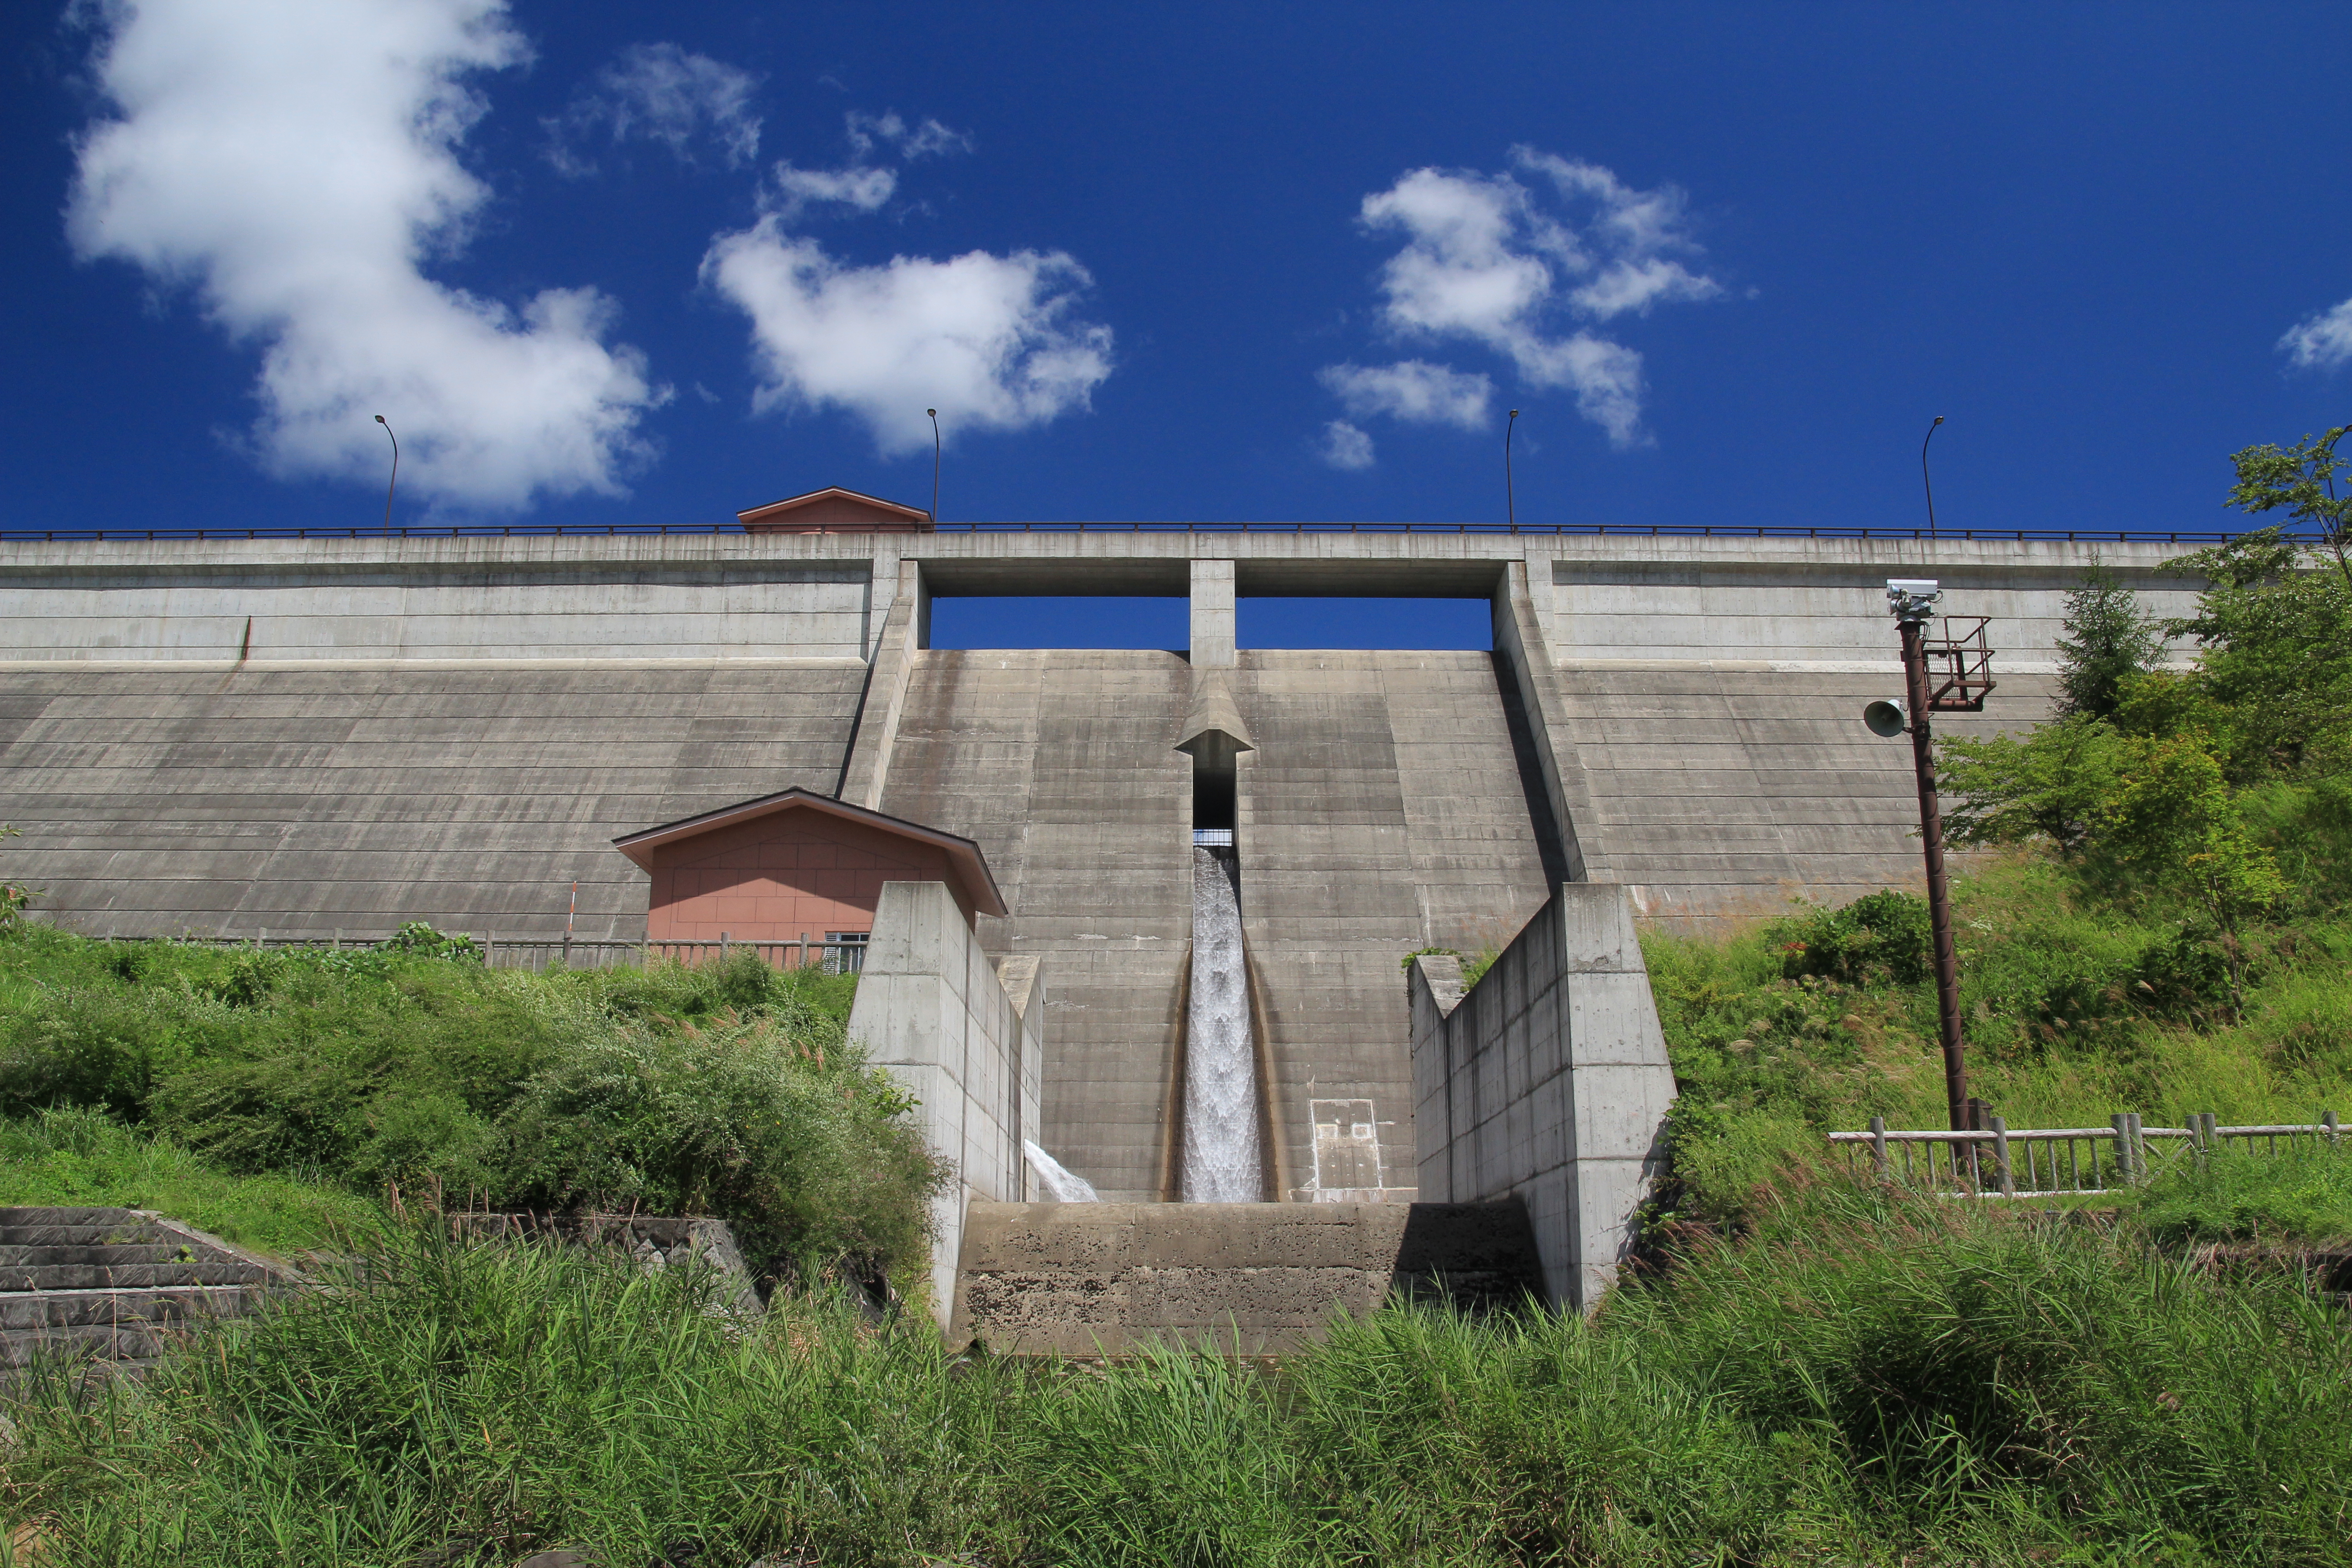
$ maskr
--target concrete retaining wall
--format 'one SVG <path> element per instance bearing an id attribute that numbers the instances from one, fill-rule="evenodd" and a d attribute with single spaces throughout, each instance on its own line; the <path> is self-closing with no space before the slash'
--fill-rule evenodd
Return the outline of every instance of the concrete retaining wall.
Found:
<path id="1" fill-rule="evenodd" d="M 959 1347 L 975 1339 L 1000 1353 L 1086 1356 L 1127 1354 L 1150 1343 L 1192 1343 L 1243 1355 L 1284 1354 L 1321 1337 L 1336 1314 L 1367 1314 L 1391 1299 L 1439 1295 L 1470 1308 L 1514 1308 L 1541 1290 L 1526 1211 L 1517 1201 L 1480 1205 L 1406 1204 L 1229 1205 L 1071 1204 L 999 1205 L 973 1203 L 964 1235 L 963 1270 L 949 1339 Z"/>
<path id="2" fill-rule="evenodd" d="M 1467 1202 L 1518 1196 L 1528 1207 L 1548 1290 L 1555 1301 L 1590 1310 L 1609 1286 L 1631 1240 L 1631 1224 L 1661 1165 L 1660 1132 L 1675 1090 L 1628 899 L 1618 886 L 1565 883 L 1465 995 L 1458 960 L 1427 954 L 1415 960 L 1410 985 L 1421 1193 L 1424 1200 Z"/>
<path id="3" fill-rule="evenodd" d="M 1288 1198 L 1376 1191 L 1410 1198 L 1414 1182 L 1406 1010 L 1397 968 L 1402 955 L 1432 943 L 1473 949 L 1504 941 L 1544 901 L 1546 868 L 1494 661 L 1481 653 L 1244 651 L 1229 687 L 1258 747 L 1239 760 L 1239 889 L 1269 1079 L 1276 1193 Z M 882 810 L 970 836 L 982 845 L 1013 913 L 980 925 L 991 951 L 1041 957 L 1054 976 L 1043 1144 L 1114 1202 L 1173 1196 L 1168 1133 L 1191 923 L 1191 758 L 1173 749 L 1191 700 L 1192 671 L 1179 654 L 1126 650 L 939 650 L 917 654 Z M 1323 1127 L 1349 1128 L 1344 1171 Z"/>
<path id="4" fill-rule="evenodd" d="M 920 1104 L 919 1114 L 930 1148 L 954 1164 L 960 1179 L 934 1203 L 933 1305 L 944 1329 L 952 1307 L 965 1205 L 971 1199 L 1019 1202 L 1028 1196 L 1027 1164 L 1021 1145 L 1038 1125 L 1044 1052 L 1035 1025 L 1045 1007 L 1045 987 L 1034 963 L 1013 964 L 1001 978 L 944 883 L 885 883 L 847 1030 Z"/>

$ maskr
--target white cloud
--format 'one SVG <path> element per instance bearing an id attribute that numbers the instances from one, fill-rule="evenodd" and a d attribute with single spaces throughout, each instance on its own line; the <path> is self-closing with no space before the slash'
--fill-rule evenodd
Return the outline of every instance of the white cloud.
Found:
<path id="1" fill-rule="evenodd" d="M 755 353 L 762 379 L 754 407 L 840 407 L 863 418 L 886 455 L 929 446 L 932 436 L 925 408 L 937 406 L 945 430 L 1024 428 L 1088 406 L 1091 392 L 1111 371 L 1111 329 L 1074 319 L 1078 296 L 1092 279 L 1067 254 L 1023 250 L 1005 257 L 977 251 L 942 260 L 900 256 L 879 267 L 845 266 L 812 239 L 785 233 L 781 215 L 772 213 L 750 229 L 718 237 L 704 259 L 704 279 L 751 318 Z"/>
<path id="2" fill-rule="evenodd" d="M 681 161 L 690 163 L 692 144 L 706 129 L 730 167 L 738 167 L 757 156 L 762 121 L 750 108 L 759 79 L 751 73 L 666 42 L 631 46 L 604 68 L 562 116 L 543 122 L 551 136 L 549 156 L 565 174 L 593 174 L 595 165 L 578 151 L 578 145 L 603 130 L 615 145 L 635 137 L 661 143 Z"/>
<path id="3" fill-rule="evenodd" d="M 1372 467 L 1375 461 L 1375 448 L 1372 437 L 1363 430 L 1347 421 L 1332 420 L 1325 425 L 1318 454 L 1331 467 L 1344 470 L 1360 470 Z"/>
<path id="4" fill-rule="evenodd" d="M 1402 235 L 1405 245 L 1381 269 L 1382 321 L 1405 339 L 1465 340 L 1507 355 L 1524 384 L 1573 389 L 1581 412 L 1622 447 L 1639 442 L 1643 375 L 1638 352 L 1575 322 L 1604 322 L 1627 314 L 1644 315 L 1657 304 L 1719 297 L 1722 286 L 1684 263 L 1700 253 L 1689 236 L 1683 195 L 1671 185 L 1643 192 L 1626 185 L 1606 168 L 1519 147 L 1512 152 L 1517 166 L 1547 178 L 1559 200 L 1555 211 L 1513 175 L 1423 168 L 1407 172 L 1390 189 L 1366 196 L 1359 214 L 1368 230 Z M 1343 365 L 1323 373 L 1328 385 L 1347 395 L 1332 376 L 1356 368 Z"/>
<path id="5" fill-rule="evenodd" d="M 2352 359 L 2352 300 L 2347 300 L 2297 324 L 2284 336 L 2277 346 L 2288 353 L 2293 363 L 2299 367 L 2335 370 Z"/>
<path id="6" fill-rule="evenodd" d="M 521 508 L 541 493 L 618 492 L 620 473 L 645 455 L 637 424 L 668 393 L 649 386 L 638 352 L 605 344 L 613 310 L 593 289 L 546 289 L 517 310 L 425 279 L 419 262 L 428 251 L 455 249 L 490 193 L 458 163 L 455 150 L 485 107 L 462 79 L 523 62 L 529 50 L 492 0 L 120 0 L 109 8 L 95 73 L 115 112 L 81 135 L 68 228 L 80 255 L 129 259 L 160 280 L 192 285 L 209 317 L 237 338 L 264 344 L 256 447 L 275 473 L 382 479 L 386 444 L 372 416 L 386 414 L 403 440 L 403 489 L 461 505 Z"/>
<path id="7" fill-rule="evenodd" d="M 1345 363 L 1325 367 L 1318 376 L 1353 418 L 1384 416 L 1410 422 L 1449 424 L 1472 430 L 1486 426 L 1493 390 L 1491 379 L 1484 374 L 1465 374 L 1415 358 L 1380 367 Z"/>
<path id="8" fill-rule="evenodd" d="M 877 116 L 852 110 L 845 116 L 848 140 L 859 159 L 868 156 L 877 143 L 887 145 L 908 162 L 928 156 L 971 153 L 973 147 L 970 133 L 951 130 L 934 118 L 927 118 L 913 127 L 894 110 Z"/>
<path id="9" fill-rule="evenodd" d="M 874 167 L 854 167 L 835 171 L 800 169 L 788 163 L 780 163 L 773 171 L 772 192 L 767 202 L 769 210 L 787 221 L 798 216 L 806 206 L 818 204 L 839 204 L 861 212 L 873 212 L 887 203 L 897 188 L 898 177 L 894 170 Z"/>
<path id="10" fill-rule="evenodd" d="M 879 210 L 897 191 L 899 177 L 894 170 L 876 165 L 872 158 L 877 147 L 909 163 L 925 156 L 970 152 L 971 139 L 930 118 L 911 128 L 895 110 L 877 116 L 852 110 L 845 116 L 846 138 L 854 154 L 848 165 L 836 170 L 804 170 L 786 162 L 777 163 L 769 190 L 762 194 L 762 212 L 788 223 L 799 217 L 810 205 L 841 205 L 860 213 Z"/>
<path id="11" fill-rule="evenodd" d="M 1589 252 L 1597 264 L 1591 279 L 1569 296 L 1577 310 L 1603 321 L 1626 312 L 1646 314 L 1654 303 L 1713 299 L 1724 293 L 1717 280 L 1689 271 L 1674 255 L 1697 256 L 1700 248 L 1688 238 L 1685 196 L 1677 188 L 1667 184 L 1647 192 L 1628 188 L 1607 168 L 1520 147 L 1513 148 L 1513 160 L 1520 166 L 1549 176 L 1566 201 L 1588 201 L 1594 210 L 1588 234 Z"/>

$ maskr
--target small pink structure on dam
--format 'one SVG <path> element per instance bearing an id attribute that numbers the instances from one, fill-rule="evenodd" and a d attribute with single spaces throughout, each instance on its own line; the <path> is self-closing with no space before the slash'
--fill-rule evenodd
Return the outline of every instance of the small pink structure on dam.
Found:
<path id="1" fill-rule="evenodd" d="M 872 931 L 874 912 L 887 881 L 945 883 L 969 923 L 977 915 L 1003 916 L 1007 909 L 979 849 L 973 841 L 796 787 L 621 837 L 614 846 L 651 875 L 646 932 L 648 942 L 716 940 L 724 934 L 739 942 L 791 942 L 804 937 L 857 940 Z"/>

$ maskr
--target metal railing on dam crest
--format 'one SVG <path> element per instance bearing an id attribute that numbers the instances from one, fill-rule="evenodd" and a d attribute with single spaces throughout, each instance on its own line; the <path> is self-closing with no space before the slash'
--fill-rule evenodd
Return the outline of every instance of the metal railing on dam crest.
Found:
<path id="1" fill-rule="evenodd" d="M 937 534 L 1027 533 L 1493 535 L 1509 536 L 1859 540 L 1947 542 L 2221 544 L 2251 531 L 1926 528 L 1717 524 L 1346 522 L 1005 521 L 937 524 L 925 531 Z M 0 542 L 31 542 L 308 540 L 315 539 L 690 536 L 748 533 L 737 523 L 645 523 L 564 524 L 527 522 L 333 528 L 307 527 L 0 529 Z M 2319 536 L 2287 533 L 2291 542 L 2316 546 Z"/>

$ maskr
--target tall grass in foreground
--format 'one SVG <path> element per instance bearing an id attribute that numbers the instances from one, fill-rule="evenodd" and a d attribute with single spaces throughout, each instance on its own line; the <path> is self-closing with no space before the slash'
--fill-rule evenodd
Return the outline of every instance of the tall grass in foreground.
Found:
<path id="1" fill-rule="evenodd" d="M 38 1521 L 59 1563 L 504 1563 L 551 1544 L 591 1548 L 618 1568 L 698 1545 L 713 1566 L 799 1547 L 829 1563 L 1118 1564 L 2150 1561 L 2180 1563 L 2339 1563 L 2352 1559 L 2345 1507 L 2352 1435 L 2340 1409 L 2352 1344 L 2342 1321 L 2283 1280 L 2223 1285 L 2095 1231 L 1844 1189 L 1820 1189 L 1741 1241 L 1706 1247 L 1664 1282 L 1619 1294 L 1594 1325 L 1553 1317 L 1476 1321 L 1423 1308 L 1381 1310 L 1266 1376 L 1212 1357 L 1173 1352 L 1102 1371 L 950 1356 L 924 1323 L 877 1332 L 818 1305 L 782 1309 L 751 1330 L 707 1313 L 688 1278 L 638 1276 L 591 1254 L 453 1246 L 423 1233 L 386 1237 L 372 1284 L 308 1299 L 185 1353 L 146 1387 L 72 1399 L 54 1385 L 21 1413 L 0 1486 L 11 1521 Z"/>

